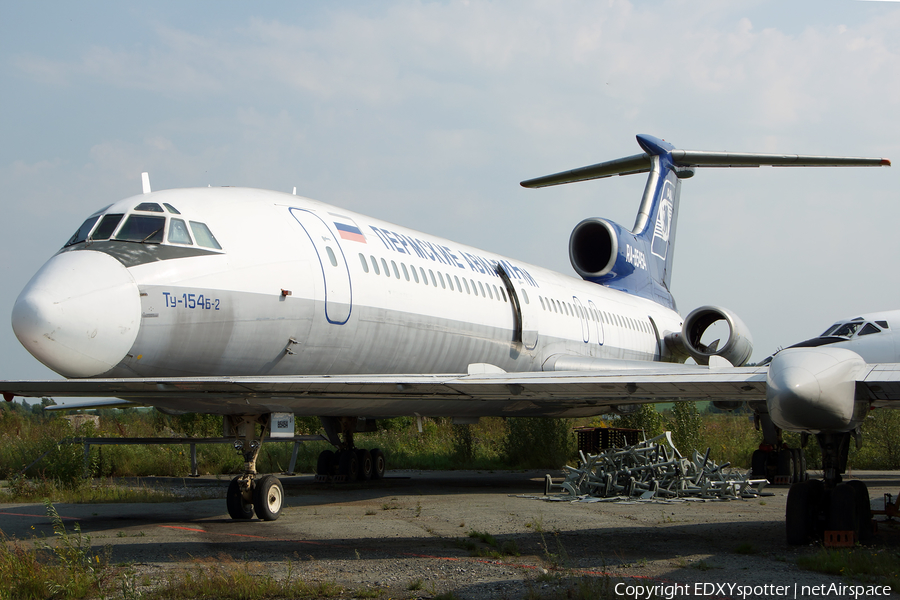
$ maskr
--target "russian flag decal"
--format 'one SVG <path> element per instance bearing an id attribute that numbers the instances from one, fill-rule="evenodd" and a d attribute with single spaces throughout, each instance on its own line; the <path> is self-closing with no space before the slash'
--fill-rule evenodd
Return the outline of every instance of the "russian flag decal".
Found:
<path id="1" fill-rule="evenodd" d="M 361 230 L 357 227 L 354 221 L 350 218 L 332 214 L 332 216 L 336 218 L 333 222 L 341 238 L 344 239 L 362 243 L 367 243 L 364 235 Z"/>

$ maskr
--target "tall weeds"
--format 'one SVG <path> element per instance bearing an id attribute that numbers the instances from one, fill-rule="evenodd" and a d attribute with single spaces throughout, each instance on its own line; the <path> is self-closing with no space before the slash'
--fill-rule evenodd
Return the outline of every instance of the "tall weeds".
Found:
<path id="1" fill-rule="evenodd" d="M 644 405 L 629 417 L 598 417 L 575 420 L 544 418 L 483 418 L 475 425 L 453 425 L 450 418 L 424 419 L 420 433 L 416 418 L 406 417 L 379 421 L 379 431 L 356 436 L 357 446 L 383 450 L 390 469 L 459 469 L 556 468 L 577 458 L 572 425 L 594 425 L 643 429 L 649 437 L 671 429 L 677 448 L 686 456 L 694 449 L 704 451 L 709 446 L 713 460 L 749 469 L 751 456 L 761 441 L 761 434 L 754 430 L 752 416 L 746 413 L 707 413 L 703 404 L 678 403 L 661 413 L 652 405 Z M 183 444 L 133 446 L 92 446 L 87 469 L 91 477 L 148 476 L 187 476 L 190 471 L 189 437 L 220 437 L 222 417 L 214 415 L 167 415 L 147 409 L 100 410 L 100 428 L 74 431 L 62 416 L 12 402 L 0 406 L 0 478 L 9 480 L 12 491 L 39 498 L 46 490 L 85 487 L 83 445 L 60 443 L 79 436 L 128 437 L 186 437 Z M 900 412 L 884 409 L 874 410 L 863 424 L 863 449 L 851 445 L 850 466 L 855 469 L 900 469 L 900 448 L 890 442 L 900 437 Z M 197 445 L 198 466 L 201 473 L 226 475 L 240 472 L 244 461 L 228 444 Z M 258 461 L 259 472 L 284 472 L 290 464 L 292 444 L 270 442 L 264 443 Z M 295 472 L 314 473 L 320 451 L 331 448 L 325 441 L 300 444 Z M 302 417 L 296 420 L 297 433 L 319 433 L 318 419 Z M 809 468 L 818 468 L 818 446 L 813 438 L 806 449 Z M 784 439 L 792 447 L 800 446 L 800 435 L 785 432 Z"/>

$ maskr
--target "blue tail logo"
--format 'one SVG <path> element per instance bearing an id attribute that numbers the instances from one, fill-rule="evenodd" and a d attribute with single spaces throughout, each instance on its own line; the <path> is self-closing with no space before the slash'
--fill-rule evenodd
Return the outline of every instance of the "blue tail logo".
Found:
<path id="1" fill-rule="evenodd" d="M 651 253 L 662 260 L 666 260 L 671 232 L 673 223 L 674 211 L 674 186 L 668 181 L 664 181 L 664 187 L 663 196 L 660 201 L 651 246 Z"/>
<path id="2" fill-rule="evenodd" d="M 661 139 L 641 134 L 636 138 L 644 153 L 544 176 L 521 182 L 522 187 L 536 188 L 636 173 L 649 173 L 640 208 L 633 228 L 628 230 L 609 220 L 600 218 L 585 219 L 574 228 L 569 241 L 570 260 L 577 273 L 585 279 L 635 295 L 647 298 L 674 309 L 675 305 L 670 289 L 681 180 L 693 176 L 696 167 L 757 167 L 763 165 L 792 166 L 890 166 L 890 161 L 883 158 L 871 158 L 681 150 Z"/>

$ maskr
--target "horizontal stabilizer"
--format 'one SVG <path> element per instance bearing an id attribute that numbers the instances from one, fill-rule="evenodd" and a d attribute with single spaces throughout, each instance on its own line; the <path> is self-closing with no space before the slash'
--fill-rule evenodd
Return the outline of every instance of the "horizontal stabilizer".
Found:
<path id="1" fill-rule="evenodd" d="M 748 167 L 771 166 L 827 166 L 831 167 L 844 166 L 891 166 L 890 160 L 882 158 L 842 157 L 801 155 L 745 153 L 702 151 L 676 150 L 671 152 L 674 163 L 683 166 L 708 167 Z"/>
<path id="2" fill-rule="evenodd" d="M 890 160 L 882 158 L 872 158 L 727 152 L 713 151 L 678 150 L 667 143 L 645 135 L 638 135 L 638 142 L 648 152 L 532 179 L 521 182 L 522 187 L 537 188 L 622 175 L 647 172 L 651 169 L 652 156 L 666 156 L 673 167 L 683 171 L 680 177 L 690 176 L 690 169 L 697 167 L 821 166 L 891 166 Z"/>
<path id="3" fill-rule="evenodd" d="M 617 159 L 533 179 L 521 182 L 522 186 L 528 188 L 537 188 L 609 177 L 616 175 L 623 175 L 649 172 L 651 163 L 650 156 L 645 153 L 643 154 Z"/>

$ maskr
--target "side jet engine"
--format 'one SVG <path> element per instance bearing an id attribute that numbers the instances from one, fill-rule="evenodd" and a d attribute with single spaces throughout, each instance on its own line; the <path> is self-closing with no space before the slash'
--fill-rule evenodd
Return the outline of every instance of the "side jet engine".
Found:
<path id="1" fill-rule="evenodd" d="M 712 357 L 718 357 L 727 361 L 734 366 L 742 366 L 748 361 L 752 353 L 752 338 L 745 324 L 732 312 L 723 308 L 712 306 L 703 306 L 691 312 L 684 321 L 681 333 L 668 334 L 664 340 L 670 351 L 677 356 L 693 358 L 698 364 L 709 365 Z M 714 325 L 721 322 L 728 326 L 728 333 L 724 341 L 720 338 L 705 344 L 701 341 L 704 334 Z"/>

